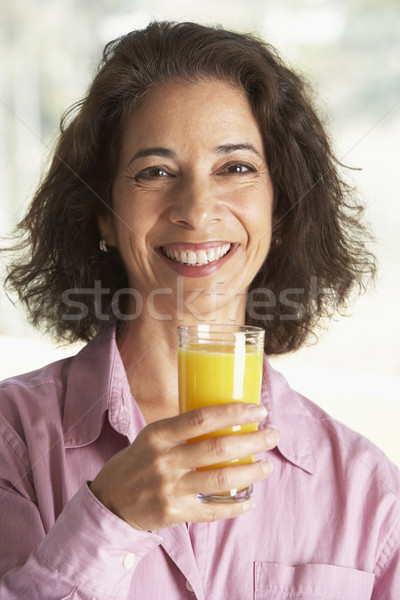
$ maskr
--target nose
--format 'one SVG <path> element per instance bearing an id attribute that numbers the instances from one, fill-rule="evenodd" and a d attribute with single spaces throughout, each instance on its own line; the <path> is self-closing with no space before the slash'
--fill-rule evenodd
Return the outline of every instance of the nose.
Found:
<path id="1" fill-rule="evenodd" d="M 176 189 L 173 201 L 170 207 L 168 216 L 171 223 L 195 230 L 204 230 L 209 224 L 220 220 L 220 204 L 211 187 L 204 179 L 197 179 L 193 178 L 182 183 L 179 190 Z"/>

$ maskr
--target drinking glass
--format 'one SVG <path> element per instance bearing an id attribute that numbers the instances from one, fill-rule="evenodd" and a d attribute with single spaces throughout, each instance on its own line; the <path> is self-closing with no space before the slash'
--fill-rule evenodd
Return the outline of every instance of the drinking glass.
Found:
<path id="1" fill-rule="evenodd" d="M 199 324 L 178 327 L 178 368 L 180 413 L 210 405 L 238 402 L 256 404 L 260 402 L 264 339 L 264 330 L 256 327 L 233 325 Z M 252 485 L 242 489 L 235 489 L 216 494 L 208 494 L 198 493 L 198 500 L 202 502 L 238 502 L 250 499 L 252 492 Z M 257 423 L 242 425 L 235 425 L 188 440 L 189 443 L 217 436 L 248 433 L 257 430 Z M 198 468 L 202 470 L 255 462 L 255 455 Z"/>

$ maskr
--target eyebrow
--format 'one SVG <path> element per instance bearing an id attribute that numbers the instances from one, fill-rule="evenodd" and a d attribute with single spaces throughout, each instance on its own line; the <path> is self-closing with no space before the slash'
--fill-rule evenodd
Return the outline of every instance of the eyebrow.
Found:
<path id="1" fill-rule="evenodd" d="M 143 148 L 138 150 L 129 162 L 129 165 L 136 160 L 140 158 L 151 156 L 160 156 L 169 158 L 173 158 L 176 156 L 175 152 L 167 148 L 161 147 L 150 147 L 148 148 Z"/>
<path id="2" fill-rule="evenodd" d="M 256 154 L 259 158 L 263 158 L 262 157 L 258 150 L 251 144 L 243 143 L 237 144 L 227 144 L 219 146 L 214 149 L 214 152 L 218 154 L 227 154 L 239 150 L 248 150 Z"/>

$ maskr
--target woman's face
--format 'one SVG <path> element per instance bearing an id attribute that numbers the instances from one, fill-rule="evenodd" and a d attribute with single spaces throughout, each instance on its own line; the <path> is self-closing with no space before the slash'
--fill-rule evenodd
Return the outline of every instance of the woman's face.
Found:
<path id="1" fill-rule="evenodd" d="M 266 257 L 270 245 L 273 196 L 272 186 L 264 154 L 261 134 L 244 94 L 233 86 L 218 80 L 209 80 L 199 83 L 172 81 L 161 84 L 150 91 L 128 119 L 123 129 L 118 168 L 112 191 L 113 212 L 99 220 L 100 231 L 109 245 L 117 247 L 127 271 L 130 286 L 146 300 L 150 298 L 155 311 L 159 314 L 161 305 L 171 310 L 191 311 L 206 316 L 212 309 L 222 316 L 230 305 L 229 320 L 234 316 L 235 321 L 243 321 L 247 289 Z"/>

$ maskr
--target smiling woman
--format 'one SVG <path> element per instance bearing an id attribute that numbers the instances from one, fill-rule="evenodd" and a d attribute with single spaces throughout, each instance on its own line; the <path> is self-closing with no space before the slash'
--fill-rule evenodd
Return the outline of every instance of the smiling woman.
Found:
<path id="1" fill-rule="evenodd" d="M 350 294 L 363 286 L 374 269 L 374 261 L 365 248 L 366 233 L 360 221 L 361 208 L 354 203 L 349 189 L 343 181 L 323 127 L 311 104 L 304 83 L 284 65 L 273 47 L 257 39 L 195 24 L 154 23 L 145 30 L 128 34 L 106 46 L 101 67 L 85 99 L 64 116 L 61 135 L 51 168 L 20 227 L 27 260 L 18 261 L 8 276 L 8 283 L 26 304 L 33 324 L 42 325 L 59 337 L 71 340 L 88 340 L 101 330 L 121 323 L 116 314 L 126 313 L 125 307 L 116 311 L 112 301 L 119 289 L 127 289 L 133 282 L 118 251 L 100 253 L 98 221 L 114 210 L 113 188 L 121 177 L 120 169 L 124 167 L 126 180 L 137 181 L 143 191 L 154 184 L 155 171 L 148 171 L 148 167 L 157 166 L 157 178 L 168 180 L 167 187 L 176 185 L 174 171 L 169 172 L 164 162 L 176 149 L 165 144 L 161 138 L 144 141 L 143 127 L 140 144 L 132 142 L 132 120 L 139 124 L 138 113 L 146 113 L 146 124 L 161 130 L 173 118 L 177 136 L 186 136 L 181 116 L 187 123 L 196 122 L 198 102 L 191 114 L 180 94 L 192 93 L 192 103 L 196 91 L 209 89 L 204 101 L 218 96 L 219 103 L 214 112 L 214 120 L 231 115 L 234 126 L 239 129 L 241 114 L 226 113 L 225 89 L 239 101 L 257 137 L 255 146 L 244 134 L 238 139 L 215 139 L 215 150 L 226 170 L 214 171 L 213 182 L 219 182 L 219 190 L 227 189 L 240 162 L 241 182 L 247 182 L 255 158 L 268 169 L 273 190 L 272 245 L 263 266 L 250 284 L 252 305 L 246 315 L 246 322 L 266 328 L 266 352 L 280 355 L 300 347 L 314 330 L 320 318 L 329 316 L 345 305 Z M 63 302 L 65 290 L 77 290 L 78 300 L 86 306 L 84 319 L 74 304 Z M 161 116 L 162 90 L 170 88 L 175 81 L 175 94 Z M 104 289 L 100 299 L 92 292 L 100 280 Z M 203 131 L 207 130 L 207 108 L 201 116 Z M 158 117 L 149 113 L 148 102 L 154 102 Z M 253 148 L 238 148 L 235 157 L 232 146 L 250 144 Z M 177 177 L 178 181 L 187 183 L 187 178 Z M 281 302 L 282 294 L 291 300 Z M 99 312 L 108 318 L 98 319 Z M 247 203 L 245 212 L 253 207 Z"/>
<path id="2" fill-rule="evenodd" d="M 7 280 L 25 303 L 35 324 L 44 324 L 60 337 L 90 341 L 78 355 L 4 382 L 0 385 L 0 596 L 12 600 L 90 600 L 94 598 L 130 600 L 195 597 L 199 600 L 304 598 L 393 600 L 400 586 L 400 472 L 377 448 L 324 413 L 320 408 L 294 391 L 261 353 L 264 332 L 266 354 L 282 354 L 301 346 L 321 318 L 344 306 L 353 290 L 360 289 L 375 271 L 360 213 L 342 179 L 323 127 L 310 102 L 302 82 L 267 44 L 253 37 L 191 23 L 154 23 L 110 43 L 86 98 L 65 117 L 53 161 L 18 231 L 23 236 L 17 248 L 26 251 L 12 266 Z M 201 344 L 208 339 L 214 374 L 204 387 L 221 402 L 179 414 L 177 326 L 195 324 Z M 224 338 L 218 369 L 210 333 L 224 327 L 239 336 L 257 324 L 261 347 L 238 347 L 229 355 Z M 239 376 L 231 366 L 235 403 L 224 385 L 232 355 L 241 365 Z M 261 405 L 239 395 L 238 388 L 258 393 L 261 378 Z M 190 346 L 183 349 L 195 365 L 198 357 Z M 204 382 L 205 366 L 193 378 Z"/>

